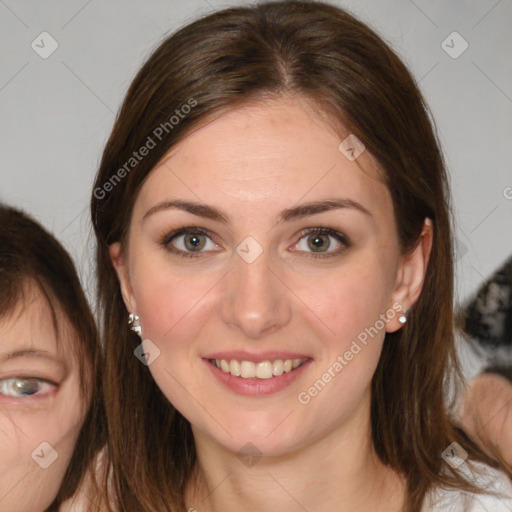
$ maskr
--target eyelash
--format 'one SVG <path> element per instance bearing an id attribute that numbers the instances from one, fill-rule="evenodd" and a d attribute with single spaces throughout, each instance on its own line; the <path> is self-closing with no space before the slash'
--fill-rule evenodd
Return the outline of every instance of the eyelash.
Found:
<path id="1" fill-rule="evenodd" d="M 182 226 L 169 233 L 165 234 L 160 237 L 160 245 L 173 254 L 183 258 L 196 258 L 201 256 L 201 252 L 196 253 L 183 251 L 172 247 L 171 242 L 176 238 L 185 234 L 202 234 L 211 239 L 215 236 L 211 232 L 203 228 L 186 226 Z M 309 235 L 329 235 L 336 239 L 343 247 L 329 253 L 307 253 L 309 258 L 318 259 L 333 257 L 340 254 L 348 249 L 351 245 L 349 239 L 343 234 L 331 228 L 319 227 L 303 229 L 299 234 L 299 242 L 303 238 Z"/>
<path id="2" fill-rule="evenodd" d="M 13 377 L 2 379 L 0 379 L 0 396 L 4 396 L 8 399 L 34 399 L 34 397 L 45 397 L 50 394 L 52 390 L 50 390 L 45 393 L 41 393 L 39 388 L 35 393 L 27 394 L 12 395 L 8 394 L 11 390 L 8 389 L 11 384 L 11 386 L 15 383 L 10 381 L 35 381 L 40 386 L 48 385 L 52 388 L 56 388 L 58 385 L 48 380 L 34 377 L 19 377 Z"/>

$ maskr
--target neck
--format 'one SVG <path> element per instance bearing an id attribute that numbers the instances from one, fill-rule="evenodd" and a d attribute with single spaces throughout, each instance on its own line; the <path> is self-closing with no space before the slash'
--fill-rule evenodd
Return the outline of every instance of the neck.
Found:
<path id="1" fill-rule="evenodd" d="M 347 512 L 355 510 L 359 512 L 400 512 L 403 500 L 405 485 L 404 480 L 390 468 L 383 465 L 375 453 L 372 446 L 368 395 L 362 406 L 363 415 L 356 413 L 343 425 L 336 430 L 308 445 L 285 455 L 264 457 L 244 462 L 234 453 L 217 444 L 203 433 L 194 431 L 198 461 L 194 477 L 190 481 L 185 495 L 187 510 L 202 512 L 231 512 L 243 510 L 248 512 L 292 510 L 314 512 Z"/>

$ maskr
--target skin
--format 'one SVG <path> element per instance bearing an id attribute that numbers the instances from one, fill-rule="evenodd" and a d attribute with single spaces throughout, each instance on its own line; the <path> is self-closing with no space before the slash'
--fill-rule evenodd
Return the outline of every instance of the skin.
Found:
<path id="1" fill-rule="evenodd" d="M 63 314 L 57 311 L 60 334 L 58 338 L 51 319 L 49 307 L 42 294 L 33 284 L 25 294 L 25 300 L 8 315 L 0 319 L 0 454 L 0 509 L 12 512 L 30 512 L 47 509 L 56 496 L 73 451 L 84 416 L 84 402 L 81 398 L 78 363 L 69 344 L 74 342 L 71 328 Z M 32 381 L 31 395 L 23 395 L 8 379 L 28 377 L 41 380 Z M 59 456 L 51 463 L 53 450 Z M 22 351 L 30 351 L 18 356 L 13 355 Z M 50 444 L 51 448 L 46 445 L 40 446 L 42 442 Z M 43 355 L 33 355 L 36 351 Z M 41 467 L 50 463 L 47 468 Z"/>
<path id="2" fill-rule="evenodd" d="M 305 406 L 297 401 L 298 393 L 308 389 L 351 345 L 353 340 L 395 304 L 407 311 L 420 294 L 432 241 L 432 228 L 428 219 L 415 252 L 403 256 L 400 252 L 391 198 L 379 175 L 377 163 L 366 150 L 352 163 L 338 149 L 341 138 L 318 114 L 318 109 L 302 98 L 287 97 L 237 108 L 200 127 L 181 141 L 149 175 L 136 198 L 126 248 L 113 243 L 111 253 L 128 311 L 139 314 L 143 338 L 152 340 L 161 353 L 148 368 L 164 394 L 191 423 L 198 454 L 198 471 L 187 487 L 186 506 L 201 511 L 269 510 L 348 511 L 400 510 L 404 493 L 404 480 L 377 460 L 370 439 L 370 384 L 380 356 L 385 333 L 401 328 L 396 314 L 328 385 Z M 214 378 L 202 358 L 213 351 L 245 350 L 255 354 L 274 349 L 305 354 L 313 360 L 290 386 L 272 395 L 251 397 L 237 395 Z M 211 234 L 197 259 L 175 256 L 160 243 L 161 237 L 182 225 L 206 228 Z M 316 235 L 300 235 L 302 229 L 326 226 L 346 234 L 352 245 L 334 256 L 315 259 L 309 243 Z M 278 213 L 285 208 L 334 197 L 349 199 L 362 205 L 370 214 L 344 207 L 277 224 Z M 196 201 L 220 208 L 232 219 L 228 225 L 171 207 L 146 215 L 157 204 L 176 199 Z M 235 250 L 248 235 L 254 238 L 264 251 L 254 262 L 248 264 Z M 243 464 L 236 453 L 249 442 L 264 456 L 252 465 Z M 340 246 L 335 238 L 326 236 L 321 251 L 334 254 Z M 167 244 L 185 251 L 184 236 L 179 236 Z"/>
<path id="3" fill-rule="evenodd" d="M 512 466 L 512 386 L 510 382 L 500 375 L 484 374 L 472 380 L 466 388 L 461 405 L 458 412 L 458 420 L 461 426 L 472 439 L 490 456 L 496 458 L 493 451 L 497 451 Z"/>

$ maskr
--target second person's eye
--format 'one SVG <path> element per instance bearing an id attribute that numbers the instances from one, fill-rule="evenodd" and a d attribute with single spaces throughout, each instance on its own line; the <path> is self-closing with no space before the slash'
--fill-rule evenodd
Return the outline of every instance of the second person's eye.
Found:
<path id="1" fill-rule="evenodd" d="M 13 398 L 21 398 L 25 396 L 40 395 L 45 395 L 51 392 L 55 388 L 55 384 L 49 382 L 43 379 L 28 377 L 13 377 L 13 378 L 0 379 L 0 395 L 2 395 Z"/>

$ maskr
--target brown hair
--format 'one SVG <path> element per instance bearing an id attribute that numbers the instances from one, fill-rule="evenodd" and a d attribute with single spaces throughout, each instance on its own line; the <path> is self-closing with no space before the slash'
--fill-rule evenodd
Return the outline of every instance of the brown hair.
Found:
<path id="1" fill-rule="evenodd" d="M 100 376 L 102 357 L 95 322 L 71 258 L 59 242 L 39 224 L 19 210 L 0 204 L 0 318 L 7 316 L 25 302 L 25 295 L 31 286 L 36 286 L 41 292 L 47 302 L 55 330 L 57 334 L 61 331 L 58 320 L 58 312 L 64 313 L 76 334 L 73 340 L 72 349 L 79 363 L 80 373 L 81 392 L 88 405 L 85 418 L 69 465 L 64 476 L 59 492 L 48 512 L 57 511 L 61 503 L 75 493 L 93 459 L 101 446 L 105 443 L 101 419 L 104 415 Z"/>
<path id="2" fill-rule="evenodd" d="M 113 497 L 121 510 L 140 511 L 184 510 L 183 490 L 197 460 L 189 422 L 163 396 L 147 369 L 132 354 L 140 340 L 126 328 L 127 314 L 107 247 L 118 241 L 125 245 L 133 205 L 143 181 L 169 150 L 200 124 L 241 104 L 292 93 L 309 99 L 357 136 L 378 160 L 391 193 L 401 248 L 405 252 L 417 245 L 425 217 L 433 221 L 434 242 L 422 293 L 412 310 L 405 328 L 386 336 L 379 364 L 372 381 L 371 419 L 373 443 L 381 461 L 404 475 L 407 481 L 406 511 L 419 512 L 426 492 L 436 484 L 478 492 L 478 488 L 443 461 L 440 454 L 455 440 L 475 459 L 496 465 L 455 427 L 445 407 L 446 381 L 452 370 L 461 378 L 454 347 L 452 240 L 448 182 L 441 153 L 424 100 L 412 76 L 394 52 L 371 29 L 341 9 L 321 2 L 283 1 L 226 9 L 209 15 L 187 25 L 163 41 L 145 63 L 130 86 L 105 149 L 95 184 L 91 205 L 92 218 L 98 242 L 97 253 L 98 292 L 107 357 L 105 390 L 109 430 L 109 456 L 113 480 Z M 150 139 L 157 143 L 145 157 L 135 161 L 132 154 Z M 170 117 L 175 112 L 183 114 L 175 124 Z"/>

